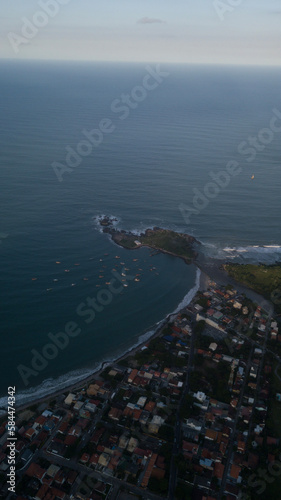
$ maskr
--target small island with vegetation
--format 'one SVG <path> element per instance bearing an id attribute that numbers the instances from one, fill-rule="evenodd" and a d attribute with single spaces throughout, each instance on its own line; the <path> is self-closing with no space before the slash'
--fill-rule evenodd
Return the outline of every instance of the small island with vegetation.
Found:
<path id="1" fill-rule="evenodd" d="M 155 227 L 152 229 L 147 229 L 145 232 L 138 235 L 122 230 L 118 230 L 109 225 L 102 230 L 102 231 L 111 235 L 113 241 L 117 244 L 127 249 L 136 249 L 145 246 L 149 247 L 157 251 L 169 254 L 183 259 L 188 264 L 192 263 L 197 256 L 197 252 L 194 249 L 194 244 L 199 242 L 193 237 L 187 234 L 175 232 L 171 230 Z"/>

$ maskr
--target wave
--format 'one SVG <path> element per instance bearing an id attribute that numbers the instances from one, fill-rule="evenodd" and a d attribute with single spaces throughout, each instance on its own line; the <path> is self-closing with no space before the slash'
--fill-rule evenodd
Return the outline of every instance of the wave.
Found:
<path id="1" fill-rule="evenodd" d="M 46 397 L 54 395 L 56 392 L 66 390 L 73 385 L 81 383 L 82 384 L 84 380 L 101 370 L 112 364 L 121 357 L 121 353 L 117 353 L 114 357 L 100 361 L 91 368 L 87 368 L 70 372 L 56 379 L 51 378 L 45 380 L 38 386 L 32 387 L 17 394 L 17 405 L 18 407 L 30 404 Z M 175 309 L 175 310 L 168 314 L 163 319 L 156 323 L 155 327 L 141 334 L 135 343 L 126 350 L 125 356 L 130 354 L 130 352 L 146 342 L 161 329 L 164 324 L 178 314 L 178 312 L 190 303 L 199 289 L 200 285 L 201 270 L 197 268 L 196 273 L 195 283 Z M 5 413 L 7 406 L 7 396 L 0 398 L 0 416 Z"/>
<path id="2" fill-rule="evenodd" d="M 83 381 L 84 380 L 102 367 L 103 361 L 91 369 L 90 368 L 73 371 L 61 376 L 56 379 L 50 378 L 45 380 L 39 385 L 28 389 L 18 393 L 16 395 L 17 406 L 22 406 L 31 403 L 35 401 L 53 394 L 58 391 L 63 390 L 70 386 Z M 0 398 L 0 409 L 7 409 L 7 396 Z"/>
<path id="3" fill-rule="evenodd" d="M 106 218 L 110 220 L 112 226 L 115 227 L 119 225 L 122 219 L 121 218 L 114 215 L 103 214 L 99 214 L 99 215 L 93 217 L 92 220 L 95 227 L 100 233 L 104 233 L 103 232 L 104 227 L 100 224 L 102 220 Z"/>
<path id="4" fill-rule="evenodd" d="M 230 259 L 238 263 L 251 263 L 256 264 L 261 263 L 269 265 L 281 262 L 281 245 L 259 245 L 237 246 L 223 246 L 206 243 L 202 243 L 202 252 L 207 256 L 215 259 L 226 260 Z"/>

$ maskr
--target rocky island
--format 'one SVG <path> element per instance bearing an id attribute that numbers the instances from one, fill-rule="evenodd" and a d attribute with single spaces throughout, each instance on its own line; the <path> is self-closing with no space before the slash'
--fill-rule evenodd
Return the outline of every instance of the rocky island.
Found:
<path id="1" fill-rule="evenodd" d="M 117 244 L 127 249 L 136 249 L 145 246 L 160 252 L 169 254 L 183 259 L 188 264 L 192 263 L 198 255 L 194 248 L 194 245 L 199 243 L 195 238 L 187 234 L 175 232 L 171 230 L 155 227 L 152 229 L 148 229 L 143 233 L 137 235 L 127 231 L 114 229 L 111 225 L 108 225 L 103 228 L 103 232 L 111 235 L 113 241 Z"/>

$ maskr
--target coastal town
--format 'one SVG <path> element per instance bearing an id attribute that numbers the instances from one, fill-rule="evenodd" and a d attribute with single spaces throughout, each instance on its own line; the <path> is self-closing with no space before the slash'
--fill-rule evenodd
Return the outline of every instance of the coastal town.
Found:
<path id="1" fill-rule="evenodd" d="M 7 417 L 2 417 L 0 431 L 0 498 L 46 500 L 158 500 L 162 499 L 195 500 L 227 500 L 279 498 L 281 483 L 281 432 L 280 428 L 281 408 L 281 332 L 279 320 L 273 313 L 254 303 L 231 285 L 222 286 L 207 278 L 205 287 L 198 292 L 189 305 L 168 320 L 151 340 L 126 357 L 118 360 L 81 386 L 16 411 L 16 442 L 15 446 L 16 486 L 10 490 L 7 481 L 9 446 L 7 435 Z"/>

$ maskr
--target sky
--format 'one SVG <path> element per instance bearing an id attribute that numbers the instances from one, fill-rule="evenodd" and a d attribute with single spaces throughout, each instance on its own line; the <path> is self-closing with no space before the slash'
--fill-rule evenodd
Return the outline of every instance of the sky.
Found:
<path id="1" fill-rule="evenodd" d="M 281 65 L 281 0 L 98 0 L 0 0 L 0 58 L 11 59 L 80 60 L 102 61 L 157 62 L 212 64 Z"/>

